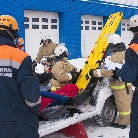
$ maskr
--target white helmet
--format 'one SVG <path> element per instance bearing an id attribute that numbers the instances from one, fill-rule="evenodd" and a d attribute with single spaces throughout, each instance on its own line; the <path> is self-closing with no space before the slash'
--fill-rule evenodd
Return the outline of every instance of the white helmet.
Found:
<path id="1" fill-rule="evenodd" d="M 130 29 L 132 27 L 137 27 L 138 25 L 138 14 L 133 16 L 132 16 L 129 21 L 129 25 Z"/>
<path id="2" fill-rule="evenodd" d="M 107 39 L 107 42 L 110 43 L 114 44 L 121 43 L 121 37 L 117 34 L 110 34 Z"/>
<path id="3" fill-rule="evenodd" d="M 41 35 L 41 41 L 42 39 L 45 40 L 50 39 L 50 35 L 46 33 L 45 33 Z"/>
<path id="4" fill-rule="evenodd" d="M 59 45 L 55 48 L 54 52 L 55 56 L 57 56 L 61 55 L 64 51 L 68 51 L 67 48 L 63 45 Z"/>

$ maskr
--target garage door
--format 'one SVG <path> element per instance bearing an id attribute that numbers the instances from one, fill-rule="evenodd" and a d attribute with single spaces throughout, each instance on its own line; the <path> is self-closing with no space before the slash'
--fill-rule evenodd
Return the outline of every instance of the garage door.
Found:
<path id="1" fill-rule="evenodd" d="M 44 33 L 48 33 L 50 35 L 51 39 L 54 43 L 59 43 L 59 22 L 58 13 L 49 12 L 31 11 L 27 10 L 25 11 L 24 12 L 24 16 L 25 34 L 25 48 L 27 53 L 31 55 L 32 59 L 35 59 L 37 54 L 39 50 L 41 38 L 41 34 Z"/>
<path id="2" fill-rule="evenodd" d="M 132 39 L 133 37 L 133 35 L 131 31 L 129 31 L 129 19 L 122 19 L 122 20 L 121 24 L 122 22 L 121 27 L 121 31 L 122 43 L 123 41 L 126 45 L 127 48 L 128 46 L 128 45 Z"/>
<path id="3" fill-rule="evenodd" d="M 88 57 L 98 38 L 102 30 L 103 26 L 103 17 L 101 16 L 86 15 L 82 15 L 81 18 L 81 49 L 82 57 Z"/>

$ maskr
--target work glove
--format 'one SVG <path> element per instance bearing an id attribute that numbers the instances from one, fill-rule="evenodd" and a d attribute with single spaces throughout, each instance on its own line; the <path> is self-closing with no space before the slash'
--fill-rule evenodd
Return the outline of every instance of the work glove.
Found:
<path id="1" fill-rule="evenodd" d="M 37 67 L 37 62 L 34 60 L 33 59 L 32 66 L 32 70 L 35 70 L 36 65 Z"/>
<path id="2" fill-rule="evenodd" d="M 80 72 L 71 71 L 70 73 L 72 77 L 71 82 L 72 80 L 72 82 L 74 85 L 77 81 L 80 74 Z"/>
<path id="3" fill-rule="evenodd" d="M 116 67 L 114 71 L 113 69 L 113 78 L 115 79 L 119 79 L 120 69 Z"/>
<path id="4" fill-rule="evenodd" d="M 97 81 L 99 81 L 103 80 L 103 77 L 95 77 L 95 72 L 94 74 L 95 69 L 91 69 L 89 72 L 89 73 L 86 74 L 86 79 L 90 79 L 90 82 L 93 83 L 97 83 Z"/>
<path id="5" fill-rule="evenodd" d="M 94 69 L 91 69 L 86 75 L 86 79 L 92 79 L 90 78 L 94 77 L 94 72 L 93 74 Z"/>
<path id="6" fill-rule="evenodd" d="M 113 71 L 111 70 L 107 70 L 104 68 L 100 69 L 97 69 L 93 71 L 94 77 L 109 77 L 113 76 Z"/>

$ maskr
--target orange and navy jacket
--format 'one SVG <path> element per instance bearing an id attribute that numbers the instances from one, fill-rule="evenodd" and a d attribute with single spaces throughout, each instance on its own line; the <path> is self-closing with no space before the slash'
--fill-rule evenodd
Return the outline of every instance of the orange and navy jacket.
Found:
<path id="1" fill-rule="evenodd" d="M 10 40 L 3 37 L 0 37 L 0 121 L 16 121 L 24 123 L 38 128 L 39 123 L 37 115 L 38 112 L 40 107 L 40 93 L 39 82 L 38 78 L 35 77 L 32 72 L 32 62 L 31 58 L 28 54 L 21 50 L 17 48 L 14 47 L 16 47 L 14 43 Z"/>
<path id="2" fill-rule="evenodd" d="M 125 58 L 125 63 L 122 67 L 122 68 L 118 74 L 118 78 L 119 78 L 124 82 L 132 83 L 134 85 L 132 86 L 138 87 L 138 33 L 136 34 L 135 35 L 131 41 L 131 42 L 127 50 L 126 49 Z"/>

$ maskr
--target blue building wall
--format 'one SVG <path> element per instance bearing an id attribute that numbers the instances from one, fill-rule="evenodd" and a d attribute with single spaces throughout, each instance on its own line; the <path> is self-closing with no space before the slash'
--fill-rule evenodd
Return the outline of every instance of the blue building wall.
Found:
<path id="1" fill-rule="evenodd" d="M 3 0 L 5 1 L 1 1 L 0 8 L 0 13 L 1 15 L 5 14 L 7 15 L 11 15 L 16 18 L 19 24 L 19 31 L 20 37 L 21 37 L 25 38 L 24 19 L 24 10 L 34 10 L 50 12 L 58 12 L 59 14 L 59 19 L 60 23 L 59 28 L 60 28 L 59 35 L 59 42 L 64 42 L 69 50 L 69 58 L 76 58 L 81 57 L 81 47 L 80 49 L 81 43 L 81 15 L 84 14 L 90 14 L 100 16 L 104 16 L 104 22 L 106 22 L 108 16 L 113 13 L 123 11 L 124 13 L 124 17 L 122 18 L 129 18 L 133 15 L 138 13 L 138 10 L 133 8 L 121 7 L 115 5 L 103 4 L 99 1 L 97 0 L 93 0 L 90 2 L 86 2 L 79 0 Z M 120 34 L 121 32 L 121 27 L 120 25 L 116 33 Z"/>

